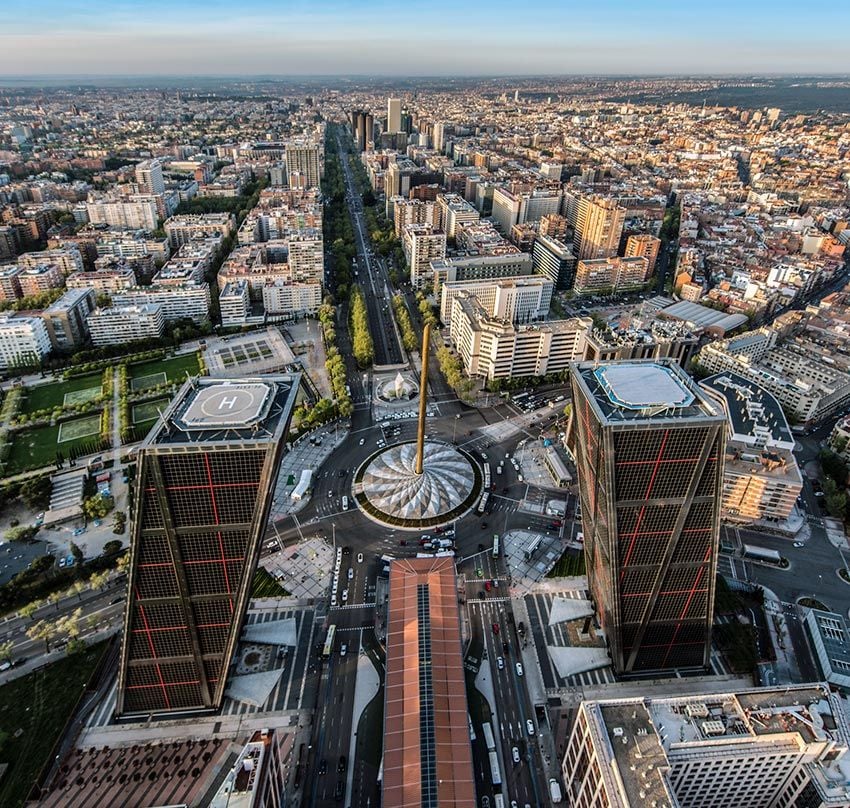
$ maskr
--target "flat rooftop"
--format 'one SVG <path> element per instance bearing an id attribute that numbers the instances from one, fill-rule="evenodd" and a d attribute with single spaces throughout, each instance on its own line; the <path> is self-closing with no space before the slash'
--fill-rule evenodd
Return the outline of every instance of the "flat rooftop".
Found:
<path id="1" fill-rule="evenodd" d="M 608 362 L 584 362 L 573 365 L 574 378 L 585 391 L 588 398 L 600 413 L 605 422 L 622 422 L 673 419 L 725 419 L 719 407 L 711 402 L 674 360 L 651 361 L 624 360 Z"/>
<path id="2" fill-rule="evenodd" d="M 261 377 L 234 379 L 200 377 L 188 380 L 182 387 L 149 434 L 142 446 L 194 443 L 205 443 L 261 442 L 279 438 L 289 421 L 298 391 L 301 374 L 281 374 Z"/>

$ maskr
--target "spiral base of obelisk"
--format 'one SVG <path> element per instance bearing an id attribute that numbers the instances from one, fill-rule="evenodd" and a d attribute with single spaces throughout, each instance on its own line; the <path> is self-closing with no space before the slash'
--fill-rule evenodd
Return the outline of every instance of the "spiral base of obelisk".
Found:
<path id="1" fill-rule="evenodd" d="M 467 513 L 474 505 L 481 493 L 482 477 L 477 465 L 467 453 L 453 446 L 437 441 L 425 441 L 422 473 L 418 474 L 416 468 L 417 444 L 413 441 L 394 445 L 375 453 L 362 464 L 355 476 L 353 495 L 363 511 L 376 522 L 401 529 L 416 530 L 448 523 Z"/>

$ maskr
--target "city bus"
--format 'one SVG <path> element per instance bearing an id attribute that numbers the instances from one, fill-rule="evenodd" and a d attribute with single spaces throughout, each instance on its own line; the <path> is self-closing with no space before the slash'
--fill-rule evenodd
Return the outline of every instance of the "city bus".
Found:
<path id="1" fill-rule="evenodd" d="M 336 624 L 331 624 L 328 629 L 327 637 L 326 638 L 323 649 L 323 656 L 328 658 L 331 654 L 335 637 Z"/>
<path id="2" fill-rule="evenodd" d="M 500 554 L 500 538 L 499 534 L 494 534 L 493 540 L 492 555 L 494 559 L 498 558 Z"/>
<path id="3" fill-rule="evenodd" d="M 482 727 L 483 734 L 485 741 L 487 750 L 491 751 L 495 750 L 495 740 L 493 731 L 490 722 L 483 722 Z"/>
<path id="4" fill-rule="evenodd" d="M 489 492 L 485 491 L 481 497 L 481 498 L 476 509 L 477 514 L 483 515 L 486 509 L 489 499 Z"/>
<path id="5" fill-rule="evenodd" d="M 544 461 L 547 469 L 556 485 L 560 488 L 567 488 L 572 481 L 572 477 L 557 452 L 551 446 L 546 449 L 544 456 Z"/>

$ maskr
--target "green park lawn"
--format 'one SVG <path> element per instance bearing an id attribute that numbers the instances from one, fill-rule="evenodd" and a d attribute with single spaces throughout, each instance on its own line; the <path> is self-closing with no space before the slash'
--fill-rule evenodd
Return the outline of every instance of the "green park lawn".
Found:
<path id="1" fill-rule="evenodd" d="M 196 376 L 199 372 L 197 357 L 195 353 L 183 355 L 153 361 L 130 365 L 128 369 L 128 377 L 132 380 L 163 373 L 167 376 L 167 381 L 180 383 L 185 380 L 187 371 L 190 375 Z M 133 387 L 131 380 L 131 388 Z"/>
<path id="2" fill-rule="evenodd" d="M 10 808 L 16 808 L 23 805 L 32 785 L 48 758 L 83 689 L 105 648 L 105 644 L 100 643 L 78 654 L 66 657 L 38 671 L 12 681 L 0 687 L 0 762 L 9 766 L 0 784 L 0 805 Z"/>
<path id="3" fill-rule="evenodd" d="M 98 440 L 100 414 L 94 414 L 67 422 L 63 425 L 43 426 L 33 428 L 14 433 L 10 454 L 4 474 L 14 474 L 28 469 L 51 465 L 55 462 L 57 451 L 61 451 L 66 460 L 72 452 L 87 443 Z M 58 443 L 60 426 L 63 428 L 65 441 Z M 75 427 L 81 436 L 72 440 L 66 440 L 69 436 L 74 434 Z M 85 435 L 86 431 L 94 434 Z"/>
<path id="4" fill-rule="evenodd" d="M 24 401 L 20 411 L 25 414 L 40 410 L 63 406 L 67 392 L 79 394 L 74 398 L 91 398 L 101 394 L 102 375 L 98 373 L 26 388 Z M 97 388 L 97 394 L 82 395 L 80 391 L 87 391 Z"/>

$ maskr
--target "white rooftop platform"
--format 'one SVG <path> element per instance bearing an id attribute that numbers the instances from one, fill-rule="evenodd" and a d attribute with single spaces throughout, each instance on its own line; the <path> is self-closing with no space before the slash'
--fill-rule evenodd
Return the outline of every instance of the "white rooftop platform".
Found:
<path id="1" fill-rule="evenodd" d="M 547 646 L 547 650 L 559 676 L 564 679 L 589 671 L 610 666 L 611 661 L 605 648 L 563 647 Z"/>
<path id="2" fill-rule="evenodd" d="M 653 363 L 617 363 L 602 366 L 595 373 L 612 404 L 628 409 L 644 410 L 649 408 L 686 406 L 694 401 L 694 396 L 682 383 L 669 368 Z"/>
<path id="3" fill-rule="evenodd" d="M 242 635 L 243 641 L 274 645 L 295 646 L 297 631 L 295 618 L 284 618 L 286 619 L 260 623 L 254 623 L 245 626 Z"/>
<path id="4" fill-rule="evenodd" d="M 279 681 L 283 672 L 283 667 L 273 670 L 257 673 L 233 676 L 225 695 L 233 700 L 238 701 L 260 708 L 267 702 L 272 692 Z"/>
<path id="5" fill-rule="evenodd" d="M 562 622 L 584 618 L 593 615 L 593 610 L 590 601 L 586 599 L 576 599 L 560 597 L 556 597 L 553 602 L 549 615 L 549 626 Z"/>

